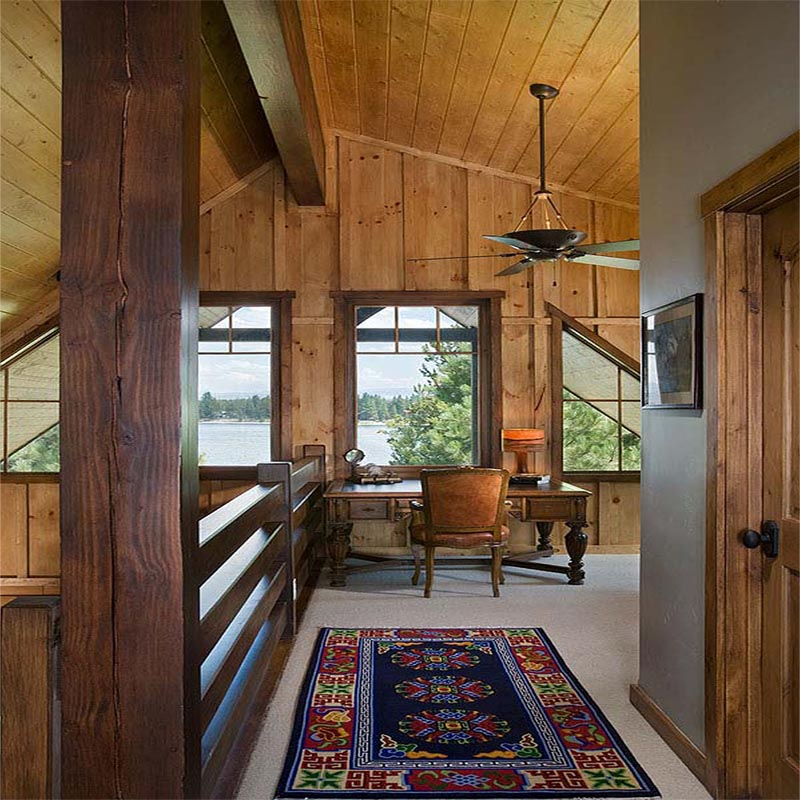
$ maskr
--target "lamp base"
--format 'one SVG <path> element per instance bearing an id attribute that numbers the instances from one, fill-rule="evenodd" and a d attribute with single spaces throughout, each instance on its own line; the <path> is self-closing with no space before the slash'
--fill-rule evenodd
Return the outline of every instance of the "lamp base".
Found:
<path id="1" fill-rule="evenodd" d="M 535 485 L 541 483 L 549 483 L 550 479 L 550 475 L 543 475 L 524 473 L 522 474 L 515 474 L 510 477 L 510 484 L 525 485 Z"/>

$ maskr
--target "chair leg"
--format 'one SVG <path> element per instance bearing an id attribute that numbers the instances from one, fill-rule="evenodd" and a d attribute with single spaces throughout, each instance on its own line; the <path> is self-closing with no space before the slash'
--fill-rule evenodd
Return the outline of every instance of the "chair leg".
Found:
<path id="1" fill-rule="evenodd" d="M 500 547 L 491 547 L 492 561 L 492 567 L 491 572 L 493 592 L 494 597 L 500 597 L 499 587 L 501 574 L 501 561 L 502 553 Z"/>
<path id="2" fill-rule="evenodd" d="M 412 552 L 414 560 L 414 571 L 411 582 L 414 586 L 418 585 L 421 569 L 421 546 L 417 544 L 411 544 Z"/>
<path id="3" fill-rule="evenodd" d="M 426 545 L 425 550 L 426 581 L 424 595 L 428 599 L 431 595 L 431 591 L 433 583 L 434 563 L 434 556 L 435 548 L 427 546 Z"/>
<path id="4" fill-rule="evenodd" d="M 505 576 L 503 568 L 503 563 L 502 558 L 507 552 L 507 548 L 504 546 L 501 550 L 500 561 L 500 577 L 499 581 L 501 585 L 505 583 Z"/>

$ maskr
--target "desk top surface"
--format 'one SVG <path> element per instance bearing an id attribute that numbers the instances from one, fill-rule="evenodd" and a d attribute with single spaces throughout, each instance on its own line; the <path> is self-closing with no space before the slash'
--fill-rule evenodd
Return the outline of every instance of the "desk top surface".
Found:
<path id="1" fill-rule="evenodd" d="M 325 493 L 326 498 L 358 499 L 363 498 L 418 498 L 422 496 L 421 482 L 417 479 L 404 479 L 401 483 L 377 485 L 373 484 L 353 484 L 343 480 L 335 480 L 330 483 Z M 535 485 L 510 485 L 507 497 L 538 497 L 591 496 L 592 492 L 561 481 L 553 480 Z"/>

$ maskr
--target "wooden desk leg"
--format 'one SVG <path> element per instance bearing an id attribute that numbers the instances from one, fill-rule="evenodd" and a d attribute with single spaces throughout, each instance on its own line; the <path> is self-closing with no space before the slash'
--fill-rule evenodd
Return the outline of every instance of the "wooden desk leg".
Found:
<path id="1" fill-rule="evenodd" d="M 551 535 L 554 524 L 553 522 L 538 521 L 535 523 L 538 535 L 538 544 L 536 549 L 540 551 L 552 549 Z"/>
<path id="2" fill-rule="evenodd" d="M 584 583 L 585 574 L 583 567 L 583 557 L 586 551 L 588 542 L 588 536 L 582 529 L 587 525 L 584 520 L 579 519 L 577 520 L 571 520 L 567 523 L 569 530 L 565 537 L 565 543 L 567 551 L 570 557 L 568 576 L 569 578 L 568 583 L 574 585 L 580 585 Z"/>
<path id="3" fill-rule="evenodd" d="M 331 572 L 330 586 L 346 586 L 345 560 L 350 549 L 353 524 L 349 522 L 342 523 L 332 523 L 329 529 L 326 543 Z"/>

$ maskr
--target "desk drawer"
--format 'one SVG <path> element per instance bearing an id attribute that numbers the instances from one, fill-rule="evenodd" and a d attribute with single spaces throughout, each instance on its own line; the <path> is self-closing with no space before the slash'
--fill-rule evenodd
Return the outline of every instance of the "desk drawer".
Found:
<path id="1" fill-rule="evenodd" d="M 527 510 L 527 519 L 544 521 L 551 520 L 566 520 L 572 517 L 574 506 L 574 498 L 550 498 L 546 499 L 526 500 Z"/>
<path id="2" fill-rule="evenodd" d="M 389 500 L 353 500 L 349 502 L 349 518 L 353 520 L 389 519 Z"/>

